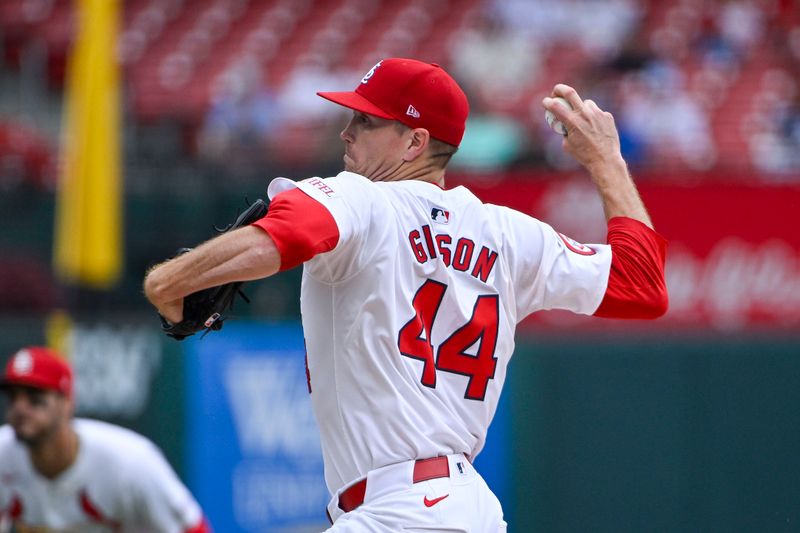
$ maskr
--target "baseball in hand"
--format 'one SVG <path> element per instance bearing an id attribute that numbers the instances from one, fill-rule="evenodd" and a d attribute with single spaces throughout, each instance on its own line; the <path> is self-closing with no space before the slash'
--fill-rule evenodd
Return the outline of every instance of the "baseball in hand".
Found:
<path id="1" fill-rule="evenodd" d="M 560 121 L 556 117 L 550 110 L 545 110 L 545 117 L 546 121 L 551 128 L 556 132 L 564 136 L 568 135 L 565 125 Z M 562 97 L 556 96 L 552 98 L 561 105 L 562 105 L 571 111 L 572 107 L 567 100 Z"/>

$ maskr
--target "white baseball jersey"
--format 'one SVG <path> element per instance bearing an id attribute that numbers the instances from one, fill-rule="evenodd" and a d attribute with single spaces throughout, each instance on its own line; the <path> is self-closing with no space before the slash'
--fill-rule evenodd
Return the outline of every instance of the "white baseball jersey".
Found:
<path id="1" fill-rule="evenodd" d="M 313 178 L 296 183 L 280 177 L 270 182 L 269 198 L 296 186 L 326 207 L 338 226 L 339 241 L 331 251 L 319 254 L 304 264 L 301 301 L 312 402 L 321 435 L 327 485 L 331 492 L 377 468 L 407 460 L 462 453 L 474 458 L 481 450 L 499 398 L 513 350 L 515 325 L 533 311 L 558 308 L 591 315 L 599 306 L 606 290 L 611 262 L 610 246 L 602 244 L 583 246 L 558 234 L 547 224 L 508 208 L 483 203 L 464 187 L 447 190 L 423 181 L 373 182 L 355 173 L 343 172 L 331 179 Z"/>
<path id="2" fill-rule="evenodd" d="M 75 419 L 73 426 L 79 438 L 79 450 L 75 462 L 55 479 L 50 480 L 40 475 L 33 467 L 27 448 L 17 440 L 10 426 L 0 427 L 0 509 L 18 532 L 152 532 L 177 533 L 191 530 L 204 531 L 202 512 L 193 497 L 180 481 L 156 446 L 144 437 L 126 429 L 103 422 L 85 419 Z"/>

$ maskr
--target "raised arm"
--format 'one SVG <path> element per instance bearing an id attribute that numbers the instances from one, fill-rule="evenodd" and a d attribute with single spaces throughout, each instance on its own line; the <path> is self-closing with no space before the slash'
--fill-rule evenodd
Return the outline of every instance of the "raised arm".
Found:
<path id="1" fill-rule="evenodd" d="M 543 99 L 543 106 L 552 112 L 566 127 L 567 133 L 563 140 L 563 149 L 587 169 L 601 197 L 608 226 L 608 242 L 613 250 L 607 287 L 603 300 L 594 315 L 612 318 L 656 318 L 667 312 L 668 296 L 664 273 L 667 243 L 665 239 L 654 231 L 652 222 L 621 154 L 619 137 L 612 114 L 602 110 L 591 100 L 582 100 L 574 88 L 563 84 L 556 84 L 550 96 Z M 564 97 L 572 107 L 570 111 L 554 100 L 555 96 Z"/>
<path id="2" fill-rule="evenodd" d="M 619 137 L 612 114 L 601 110 L 593 100 L 582 100 L 574 88 L 563 84 L 556 84 L 550 96 L 543 99 L 543 106 L 552 112 L 566 127 L 567 133 L 563 141 L 563 149 L 587 169 L 600 194 L 607 221 L 615 217 L 622 216 L 638 220 L 652 229 L 653 225 L 621 155 Z M 553 100 L 553 96 L 562 96 L 572 105 L 573 110 L 568 110 L 562 105 Z"/>

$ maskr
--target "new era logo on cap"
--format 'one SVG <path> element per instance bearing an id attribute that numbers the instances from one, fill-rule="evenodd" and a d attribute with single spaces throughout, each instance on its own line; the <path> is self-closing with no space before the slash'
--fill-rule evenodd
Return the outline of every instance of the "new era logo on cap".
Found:
<path id="1" fill-rule="evenodd" d="M 415 118 L 420 118 L 420 114 L 418 110 L 412 105 L 409 105 L 407 110 L 405 114 Z"/>

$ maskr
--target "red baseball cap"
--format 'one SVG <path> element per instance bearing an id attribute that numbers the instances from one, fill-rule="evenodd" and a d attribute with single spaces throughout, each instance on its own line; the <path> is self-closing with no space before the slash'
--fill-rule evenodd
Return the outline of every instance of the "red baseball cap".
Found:
<path id="1" fill-rule="evenodd" d="M 382 118 L 396 120 L 412 128 L 426 128 L 431 136 L 454 146 L 458 146 L 463 138 L 469 107 L 466 95 L 453 78 L 437 64 L 402 58 L 388 58 L 380 61 L 367 72 L 356 89 L 351 92 L 317 92 L 319 96 L 351 109 Z"/>
<path id="2" fill-rule="evenodd" d="M 13 355 L 6 365 L 5 372 L 0 382 L 0 387 L 7 387 L 17 385 L 57 391 L 68 396 L 72 395 L 73 376 L 69 364 L 60 354 L 48 348 L 35 346 L 23 348 Z"/>

